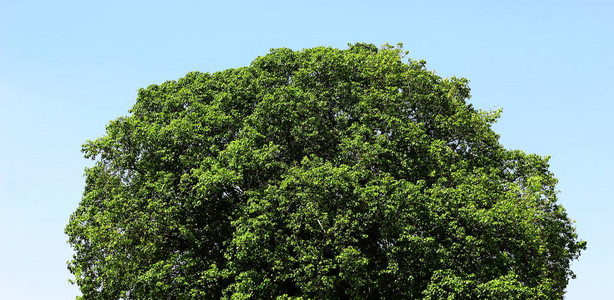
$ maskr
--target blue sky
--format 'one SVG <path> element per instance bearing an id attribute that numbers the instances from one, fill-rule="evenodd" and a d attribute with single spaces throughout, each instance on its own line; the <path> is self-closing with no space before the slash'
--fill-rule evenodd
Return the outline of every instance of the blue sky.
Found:
<path id="1" fill-rule="evenodd" d="M 0 239 L 0 299 L 70 299 L 77 295 L 77 288 L 69 284 L 66 264 L 72 253 L 62 232 L 70 214 L 77 206 L 84 186 L 83 169 L 91 163 L 81 157 L 80 146 L 84 141 L 102 136 L 107 121 L 126 114 L 134 102 L 138 88 L 178 78 L 193 70 L 210 72 L 247 65 L 255 58 L 278 46 L 299 49 L 322 45 L 343 48 L 350 42 L 370 42 L 376 44 L 403 42 L 410 57 L 427 60 L 430 69 L 445 77 L 456 76 L 470 78 L 473 98 L 469 101 L 481 109 L 503 108 L 503 115 L 495 128 L 507 148 L 551 156 L 551 169 L 559 180 L 560 200 L 576 223 L 580 237 L 588 241 L 588 248 L 573 266 L 578 277 L 569 284 L 567 299 L 605 299 L 611 297 L 611 281 L 614 276 L 614 207 L 611 190 L 614 180 L 612 113 L 614 109 L 614 1 L 376 1 L 173 1 L 32 1 L 3 0 L 0 4 Z"/>

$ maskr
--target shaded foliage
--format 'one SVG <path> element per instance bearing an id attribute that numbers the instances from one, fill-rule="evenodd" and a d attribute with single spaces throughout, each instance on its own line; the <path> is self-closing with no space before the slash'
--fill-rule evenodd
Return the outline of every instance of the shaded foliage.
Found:
<path id="1" fill-rule="evenodd" d="M 443 79 L 425 68 L 425 61 L 402 61 L 406 53 L 399 47 L 355 44 L 344 50 L 321 47 L 299 51 L 275 49 L 246 67 L 213 73 L 190 72 L 184 78 L 141 89 L 130 115 L 110 122 L 105 136 L 84 144 L 83 152 L 97 163 L 86 171 L 86 185 L 83 199 L 65 229 L 75 253 L 68 266 L 86 299 L 544 299 L 562 298 L 569 278 L 573 277 L 569 264 L 584 248 L 563 208 L 556 202 L 555 179 L 548 169 L 547 158 L 503 148 L 491 128 L 499 113 L 478 111 L 466 102 L 470 95 L 466 78 Z"/>

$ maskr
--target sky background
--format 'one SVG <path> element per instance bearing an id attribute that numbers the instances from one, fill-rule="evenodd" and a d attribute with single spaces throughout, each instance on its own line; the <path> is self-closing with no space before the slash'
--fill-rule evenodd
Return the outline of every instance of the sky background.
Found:
<path id="1" fill-rule="evenodd" d="M 347 43 L 366 42 L 377 44 L 403 42 L 411 58 L 426 59 L 428 67 L 444 77 L 456 76 L 470 78 L 474 106 L 485 110 L 503 108 L 502 117 L 494 128 L 507 148 L 551 156 L 551 169 L 559 180 L 560 200 L 576 223 L 579 236 L 588 242 L 588 248 L 572 266 L 578 277 L 569 283 L 567 299 L 610 299 L 614 272 L 614 207 L 611 190 L 614 185 L 613 133 L 614 85 L 614 1 L 466 1 L 162 1 L 33 1 L 1 0 L 0 5 L 0 299 L 74 299 L 79 290 L 67 282 L 70 277 L 65 265 L 73 253 L 62 230 L 78 204 L 84 187 L 83 169 L 90 164 L 80 153 L 81 143 L 104 135 L 105 125 L 111 120 L 126 114 L 135 101 L 138 88 L 180 78 L 190 71 L 212 72 L 246 65 L 272 48 L 286 47 L 298 50 L 322 45 L 346 49 Z"/>

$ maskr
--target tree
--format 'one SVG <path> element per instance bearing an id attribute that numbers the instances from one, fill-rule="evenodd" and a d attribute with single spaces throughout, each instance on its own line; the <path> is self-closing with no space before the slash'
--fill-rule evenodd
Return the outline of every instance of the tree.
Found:
<path id="1" fill-rule="evenodd" d="M 97 162 L 86 171 L 86 185 L 82 200 L 65 229 L 75 253 L 68 266 L 86 299 L 455 299 L 562 299 L 568 280 L 574 276 L 569 265 L 585 247 L 562 206 L 557 201 L 554 178 L 544 157 L 503 148 L 491 126 L 500 112 L 483 112 L 466 103 L 471 93 L 466 78 L 443 78 L 425 68 L 425 62 L 410 59 L 405 64 L 403 48 L 357 43 L 344 50 L 321 47 L 299 51 L 278 48 L 252 62 L 250 66 L 213 73 L 191 72 L 181 79 L 141 89 L 129 115 L 110 122 L 105 135 L 82 146 L 85 156 Z"/>

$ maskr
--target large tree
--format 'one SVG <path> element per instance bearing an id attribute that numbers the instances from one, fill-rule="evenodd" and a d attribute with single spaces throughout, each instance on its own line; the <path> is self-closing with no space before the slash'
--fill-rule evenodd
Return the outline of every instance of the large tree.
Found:
<path id="1" fill-rule="evenodd" d="M 321 47 L 299 51 L 278 48 L 252 62 L 251 66 L 211 73 L 192 72 L 180 79 L 139 90 L 137 100 L 129 115 L 110 122 L 105 135 L 82 146 L 85 156 L 95 160 L 95 165 L 87 170 L 84 196 L 65 229 L 75 253 L 68 266 L 86 299 L 515 299 L 562 299 L 568 280 L 574 276 L 569 265 L 585 247 L 562 206 L 557 203 L 556 180 L 548 169 L 547 158 L 503 148 L 491 126 L 499 113 L 479 111 L 466 102 L 470 92 L 467 79 L 453 77 L 445 79 L 426 69 L 424 61 L 405 60 L 402 48 L 358 43 L 345 50 Z"/>

